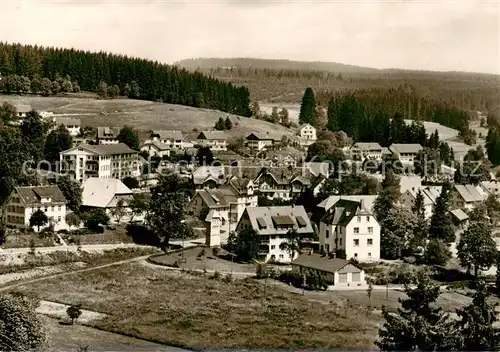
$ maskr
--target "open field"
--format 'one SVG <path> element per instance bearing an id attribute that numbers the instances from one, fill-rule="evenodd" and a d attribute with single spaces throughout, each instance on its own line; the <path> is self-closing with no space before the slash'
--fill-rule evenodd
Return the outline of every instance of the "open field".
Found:
<path id="1" fill-rule="evenodd" d="M 118 126 L 129 125 L 142 131 L 157 130 L 180 130 L 189 134 L 193 138 L 197 137 L 193 130 L 200 131 L 213 128 L 219 117 L 226 117 L 227 113 L 214 110 L 196 108 L 185 106 L 130 99 L 101 100 L 88 98 L 66 97 L 47 97 L 0 95 L 0 102 L 6 101 L 15 104 L 30 104 L 35 110 L 49 111 L 59 114 L 63 113 L 82 119 L 82 124 L 95 127 L 100 126 Z M 233 128 L 226 132 L 229 138 L 236 137 L 243 137 L 252 132 L 268 133 L 272 136 L 279 138 L 284 134 L 293 134 L 291 130 L 279 125 L 268 122 L 229 114 L 233 124 Z"/>
<path id="2" fill-rule="evenodd" d="M 117 334 L 99 330 L 94 328 L 77 324 L 72 326 L 68 325 L 60 324 L 58 319 L 51 318 L 43 316 L 42 318 L 47 332 L 49 343 L 47 351 L 77 351 L 79 347 L 89 346 L 88 352 L 97 351 L 155 351 L 178 352 L 183 350 L 171 347 Z"/>
<path id="3" fill-rule="evenodd" d="M 54 246 L 54 242 L 53 238 L 42 238 L 36 233 L 30 233 L 28 234 L 17 234 L 7 235 L 5 243 L 1 247 L 6 249 L 11 248 L 25 248 L 29 247 L 32 239 L 35 247 L 43 247 Z"/>
<path id="4" fill-rule="evenodd" d="M 377 332 L 378 318 L 354 306 L 344 307 L 341 302 L 313 302 L 304 297 L 280 290 L 267 289 L 266 299 L 264 295 L 264 286 L 252 280 L 240 280 L 229 283 L 142 265 L 138 263 L 130 263 L 125 265 L 96 270 L 91 275 L 85 273 L 70 275 L 63 278 L 55 278 L 16 287 L 16 291 L 37 295 L 41 298 L 68 304 L 81 302 L 82 308 L 110 314 L 106 319 L 94 324 L 109 331 L 123 332 L 166 343 L 196 348 L 346 348 L 371 349 Z"/>

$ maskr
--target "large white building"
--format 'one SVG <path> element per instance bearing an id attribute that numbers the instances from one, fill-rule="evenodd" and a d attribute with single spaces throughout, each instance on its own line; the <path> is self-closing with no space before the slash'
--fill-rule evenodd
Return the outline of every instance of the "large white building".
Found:
<path id="1" fill-rule="evenodd" d="M 223 131 L 203 131 L 198 135 L 197 140 L 198 144 L 204 147 L 209 147 L 211 150 L 216 151 L 223 150 L 227 150 L 227 139 Z"/>
<path id="2" fill-rule="evenodd" d="M 150 157 L 156 156 L 157 157 L 162 157 L 166 156 L 166 157 L 170 156 L 170 146 L 157 140 L 146 140 L 142 145 L 140 148 L 141 153 L 142 151 L 147 152 Z"/>
<path id="3" fill-rule="evenodd" d="M 389 147 L 389 151 L 396 157 L 404 164 L 413 164 L 414 160 L 415 160 L 418 153 L 424 149 L 420 144 L 398 144 L 394 143 Z"/>
<path id="4" fill-rule="evenodd" d="M 122 179 L 126 177 L 137 177 L 140 173 L 140 165 L 137 151 L 133 150 L 123 143 L 118 144 L 96 145 L 90 145 L 82 144 L 67 150 L 60 153 L 60 159 L 61 173 L 69 174 L 72 178 L 82 182 L 91 177 L 106 178 L 115 178 Z"/>
<path id="5" fill-rule="evenodd" d="M 30 219 L 33 213 L 39 210 L 43 211 L 49 220 L 47 224 L 39 229 L 52 225 L 56 231 L 66 229 L 68 229 L 65 219 L 66 215 L 66 208 L 67 200 L 57 186 L 30 186 L 28 187 L 16 187 L 9 198 L 9 200 L 5 207 L 6 210 L 4 220 L 6 225 L 21 228 L 30 228 Z M 33 230 L 39 230 L 36 226 Z"/>
<path id="6" fill-rule="evenodd" d="M 238 233 L 249 228 L 255 230 L 260 237 L 261 241 L 259 257 L 266 261 L 272 261 L 285 263 L 289 263 L 297 257 L 299 253 L 294 253 L 293 259 L 289 252 L 280 248 L 280 244 L 287 241 L 287 235 L 289 231 L 294 230 L 303 238 L 312 237 L 314 230 L 303 206 L 275 206 L 273 207 L 247 207 L 237 226 L 236 232 Z"/>
<path id="7" fill-rule="evenodd" d="M 304 124 L 299 127 L 300 145 L 304 147 L 308 147 L 309 146 L 317 141 L 317 132 L 316 128 L 309 124 Z"/>
<path id="8" fill-rule="evenodd" d="M 52 121 L 56 126 L 63 125 L 65 126 L 68 131 L 69 131 L 70 135 L 74 137 L 79 135 L 81 130 L 81 121 L 82 120 L 78 119 L 63 117 L 53 117 Z"/>
<path id="9" fill-rule="evenodd" d="M 347 259 L 353 258 L 359 261 L 374 261 L 380 259 L 380 226 L 371 210 L 364 204 L 363 200 L 359 201 L 355 201 L 343 199 L 339 199 L 320 220 L 319 237 L 320 249 L 328 253 L 335 253 L 339 250 L 344 249 Z"/>
<path id="10" fill-rule="evenodd" d="M 368 143 L 358 142 L 353 145 L 350 149 L 351 158 L 354 160 L 363 160 L 367 159 L 372 160 L 381 161 L 383 156 L 383 148 L 377 143 Z"/>

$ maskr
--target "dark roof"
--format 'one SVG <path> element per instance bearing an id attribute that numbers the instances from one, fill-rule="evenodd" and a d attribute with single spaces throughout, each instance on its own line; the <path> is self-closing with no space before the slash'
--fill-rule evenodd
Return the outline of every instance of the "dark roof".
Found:
<path id="1" fill-rule="evenodd" d="M 354 216 L 361 215 L 371 215 L 371 212 L 363 208 L 362 207 L 361 202 L 350 200 L 342 199 L 337 202 L 334 205 L 323 217 L 320 221 L 330 224 L 344 226 L 350 222 Z"/>
<path id="2" fill-rule="evenodd" d="M 356 265 L 344 259 L 336 258 L 330 258 L 326 256 L 323 257 L 317 254 L 313 254 L 309 255 L 300 255 L 296 260 L 292 261 L 292 265 L 296 265 L 309 268 L 331 273 L 334 273 L 338 271 L 348 264 L 351 264 L 355 267 L 361 271 L 363 270 Z"/>
<path id="3" fill-rule="evenodd" d="M 222 131 L 202 131 L 198 136 L 197 140 L 198 139 L 215 140 L 225 140 L 226 138 L 225 133 Z"/>
<path id="4" fill-rule="evenodd" d="M 43 204 L 60 203 L 66 203 L 67 201 L 58 186 L 30 186 L 28 187 L 16 187 L 16 190 L 20 197 L 26 205 L 33 205 L 42 204 L 42 198 L 49 198 L 51 199 L 50 203 L 45 203 Z"/>
<path id="5" fill-rule="evenodd" d="M 253 132 L 255 133 L 252 133 L 246 137 L 246 140 L 275 140 L 268 134 L 264 134 Z"/>
<path id="6" fill-rule="evenodd" d="M 97 137 L 100 139 L 115 139 L 118 137 L 120 130 L 119 128 L 113 127 L 115 128 L 109 127 L 98 127 L 97 130 Z"/>

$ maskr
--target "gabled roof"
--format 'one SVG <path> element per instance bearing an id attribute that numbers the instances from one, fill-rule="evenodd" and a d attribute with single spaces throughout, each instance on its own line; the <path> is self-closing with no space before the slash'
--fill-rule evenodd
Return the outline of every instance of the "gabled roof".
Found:
<path id="1" fill-rule="evenodd" d="M 362 202 L 341 199 L 333 205 L 333 206 L 323 217 L 321 221 L 328 224 L 344 226 L 348 224 L 355 216 L 368 215 L 372 215 L 371 211 L 367 210 Z"/>
<path id="2" fill-rule="evenodd" d="M 293 227 L 300 234 L 309 234 L 313 233 L 313 229 L 309 219 L 303 206 L 277 206 L 273 207 L 246 207 L 245 212 L 250 220 L 253 229 L 260 235 L 284 234 L 288 232 L 288 228 L 278 229 L 277 226 Z"/>
<path id="3" fill-rule="evenodd" d="M 323 176 L 329 177 L 329 173 L 330 163 L 326 162 L 308 162 L 304 164 L 305 167 L 309 169 L 310 173 L 314 176 L 325 175 Z"/>
<path id="4" fill-rule="evenodd" d="M 456 209 L 449 212 L 454 216 L 456 220 L 461 221 L 459 222 L 467 220 L 469 218 L 468 216 L 463 210 L 459 209 Z"/>
<path id="5" fill-rule="evenodd" d="M 226 138 L 226 136 L 224 132 L 222 131 L 203 131 L 198 135 L 197 139 L 214 140 L 225 140 Z"/>
<path id="6" fill-rule="evenodd" d="M 141 147 L 141 148 L 145 146 L 151 145 L 155 147 L 156 149 L 161 151 L 170 150 L 170 146 L 158 140 L 149 140 L 145 141 Z"/>
<path id="7" fill-rule="evenodd" d="M 372 211 L 374 203 L 377 197 L 376 195 L 332 195 L 320 203 L 319 202 L 318 207 L 325 208 L 323 209 L 328 210 L 335 204 L 340 200 L 347 200 L 354 201 L 359 203 L 362 199 L 366 209 Z"/>
<path id="8" fill-rule="evenodd" d="M 101 155 L 107 155 L 130 154 L 134 154 L 138 152 L 130 148 L 124 143 L 119 143 L 115 144 L 103 144 L 97 145 L 81 144 L 77 146 L 62 152 L 63 154 L 67 152 L 72 151 L 76 149 L 84 149 L 92 153 L 95 153 Z"/>
<path id="9" fill-rule="evenodd" d="M 361 150 L 367 151 L 374 150 L 378 150 L 382 151 L 382 147 L 377 143 L 371 143 L 357 142 L 350 148 L 354 148 L 355 147 L 360 149 Z"/>
<path id="10" fill-rule="evenodd" d="M 80 119 L 61 117 L 54 117 L 53 120 L 56 124 L 60 125 L 61 124 L 67 126 L 79 126 L 81 125 L 81 121 Z"/>
<path id="11" fill-rule="evenodd" d="M 264 134 L 255 132 L 250 134 L 246 137 L 246 140 L 270 140 L 274 141 L 274 139 L 268 134 Z"/>
<path id="12" fill-rule="evenodd" d="M 283 185 L 289 184 L 296 181 L 300 182 L 305 185 L 309 185 L 311 176 L 310 171 L 306 168 L 274 167 L 262 167 L 259 172 L 253 181 L 257 181 L 264 175 L 270 175 L 278 184 Z"/>
<path id="13" fill-rule="evenodd" d="M 97 137 L 100 139 L 115 139 L 119 136 L 120 129 L 115 127 L 102 127 L 102 126 L 97 128 Z"/>
<path id="14" fill-rule="evenodd" d="M 484 197 L 483 196 L 478 189 L 474 186 L 469 184 L 470 185 L 455 185 L 454 187 L 455 189 L 464 200 L 466 202 L 478 202 L 483 201 Z"/>
<path id="15" fill-rule="evenodd" d="M 227 207 L 231 204 L 237 202 L 237 195 L 232 189 L 226 188 L 222 188 L 218 189 L 197 190 L 195 195 L 199 195 L 203 201 L 204 205 L 211 209 L 221 208 Z"/>
<path id="16" fill-rule="evenodd" d="M 84 206 L 105 208 L 106 207 L 112 206 L 111 202 L 116 195 L 131 195 L 134 193 L 118 179 L 89 178 L 83 183 L 82 204 Z"/>
<path id="17" fill-rule="evenodd" d="M 299 131 L 300 131 L 305 128 L 308 127 L 310 127 L 314 129 L 315 131 L 316 129 L 316 128 L 308 123 L 304 123 L 306 124 L 301 124 L 299 127 Z"/>
<path id="18" fill-rule="evenodd" d="M 312 254 L 308 255 L 304 254 L 299 256 L 299 257 L 292 261 L 292 265 L 296 265 L 308 268 L 310 268 L 330 273 L 334 273 L 340 270 L 347 265 L 350 264 L 359 269 L 360 272 L 363 271 L 360 267 L 344 259 L 336 258 L 330 258 L 326 256 L 323 257 L 317 254 Z"/>
<path id="19" fill-rule="evenodd" d="M 396 154 L 407 153 L 415 153 L 415 154 L 422 150 L 424 148 L 419 144 L 399 144 L 393 143 L 389 148 L 390 151 Z"/>
<path id="20" fill-rule="evenodd" d="M 29 186 L 27 187 L 16 187 L 15 189 L 18 194 L 25 205 L 30 206 L 42 204 L 42 199 L 45 198 L 45 199 L 50 198 L 50 203 L 45 203 L 43 204 L 62 203 L 67 203 L 66 199 L 60 190 L 58 186 Z"/>
<path id="21" fill-rule="evenodd" d="M 32 109 L 32 107 L 30 105 L 26 104 L 14 104 L 15 107 L 17 112 L 20 113 L 27 113 L 31 111 Z"/>
<path id="22" fill-rule="evenodd" d="M 156 130 L 151 133 L 151 137 L 157 137 L 164 140 L 183 140 L 184 137 L 181 131 L 169 130 Z"/>

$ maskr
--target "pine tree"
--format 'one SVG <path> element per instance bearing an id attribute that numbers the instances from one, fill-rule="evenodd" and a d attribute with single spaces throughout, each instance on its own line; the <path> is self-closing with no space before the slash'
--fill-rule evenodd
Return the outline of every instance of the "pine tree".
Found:
<path id="1" fill-rule="evenodd" d="M 225 129 L 225 122 L 223 118 L 221 117 L 220 116 L 214 127 L 217 130 L 221 131 Z"/>
<path id="2" fill-rule="evenodd" d="M 98 86 L 96 90 L 99 97 L 104 98 L 106 98 L 108 95 L 108 86 L 104 81 L 100 81 Z"/>
<path id="3" fill-rule="evenodd" d="M 436 302 L 440 293 L 440 287 L 431 283 L 429 278 L 424 272 L 419 272 L 416 279 L 416 287 L 412 288 L 405 284 L 405 291 L 408 296 L 407 299 L 398 299 L 401 305 L 396 314 L 391 313 L 383 307 L 383 314 L 385 321 L 384 325 L 379 331 L 379 338 L 375 343 L 382 351 L 427 351 L 446 350 L 451 347 L 452 337 L 450 329 L 451 325 L 446 314 L 438 307 Z"/>
<path id="4" fill-rule="evenodd" d="M 460 319 L 456 324 L 457 334 L 456 332 L 457 340 L 455 344 L 455 349 L 465 351 L 496 351 L 500 349 L 500 330 L 492 325 L 497 321 L 495 306 L 487 302 L 488 295 L 488 291 L 484 281 L 478 283 L 471 304 L 461 309 L 457 310 L 457 314 Z"/>
<path id="5" fill-rule="evenodd" d="M 425 203 L 424 196 L 420 188 L 416 195 L 414 203 L 412 207 L 412 211 L 416 217 L 416 224 L 414 230 L 414 234 L 413 238 L 411 242 L 411 246 L 413 250 L 417 250 L 417 248 L 425 245 L 426 240 L 428 236 L 428 225 L 426 217 L 425 208 Z"/>
<path id="6" fill-rule="evenodd" d="M 224 129 L 227 130 L 231 130 L 233 126 L 232 122 L 229 116 L 227 116 L 224 123 Z"/>
<path id="7" fill-rule="evenodd" d="M 429 232 L 429 237 L 439 239 L 448 244 L 455 241 L 455 237 L 454 228 L 451 217 L 449 213 L 449 191 L 450 185 L 448 184 L 443 185 L 441 193 L 436 200 L 434 207 L 433 212 L 430 223 Z"/>
<path id="8" fill-rule="evenodd" d="M 302 99 L 299 116 L 299 123 L 303 124 L 307 123 L 313 125 L 311 126 L 316 126 L 316 103 L 314 93 L 311 87 L 307 87 L 305 91 Z"/>
<path id="9" fill-rule="evenodd" d="M 375 215 L 379 222 L 383 222 L 387 215 L 390 210 L 397 202 L 401 194 L 400 191 L 400 179 L 396 176 L 392 170 L 388 170 L 386 174 L 382 183 L 382 189 L 379 195 L 375 201 L 374 208 Z"/>

